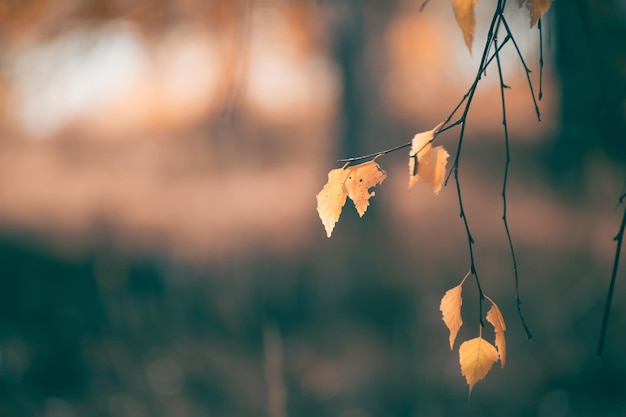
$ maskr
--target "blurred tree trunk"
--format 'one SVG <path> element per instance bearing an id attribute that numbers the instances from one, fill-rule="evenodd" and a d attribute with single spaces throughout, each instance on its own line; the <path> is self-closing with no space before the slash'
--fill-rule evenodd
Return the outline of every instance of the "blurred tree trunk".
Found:
<path id="1" fill-rule="evenodd" d="M 626 4 L 623 0 L 571 0 L 555 2 L 553 6 L 557 22 L 557 58 L 562 94 L 562 130 L 554 145 L 551 164 L 558 178 L 577 181 L 582 176 L 587 156 L 598 151 L 609 155 L 623 165 L 626 161 Z"/>
<path id="2" fill-rule="evenodd" d="M 361 12 L 362 4 L 353 0 L 340 0 L 334 6 L 335 17 L 334 28 L 334 56 L 339 68 L 342 87 L 340 125 L 340 151 L 341 157 L 347 157 L 356 156 L 362 152 L 359 139 L 361 135 L 364 107 L 362 103 L 364 98 L 363 89 L 363 73 L 364 69 L 363 48 L 364 44 Z"/>

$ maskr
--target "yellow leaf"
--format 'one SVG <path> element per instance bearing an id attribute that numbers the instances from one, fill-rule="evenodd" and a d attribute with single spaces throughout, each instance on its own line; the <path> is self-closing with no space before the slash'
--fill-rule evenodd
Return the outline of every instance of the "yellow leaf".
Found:
<path id="1" fill-rule="evenodd" d="M 465 342 L 459 347 L 459 355 L 461 371 L 469 386 L 470 394 L 474 385 L 479 381 L 484 378 L 498 358 L 498 353 L 495 347 L 480 336 Z"/>
<path id="2" fill-rule="evenodd" d="M 430 131 L 419 133 L 414 136 L 409 156 L 409 191 L 418 180 L 429 182 L 433 185 L 433 193 L 438 194 L 445 179 L 447 160 L 449 155 L 443 146 L 434 147 L 429 143 L 432 139 L 435 132 L 443 125 L 441 123 Z"/>
<path id="3" fill-rule="evenodd" d="M 348 168 L 349 174 L 345 182 L 345 187 L 349 197 L 353 200 L 356 210 L 362 218 L 369 205 L 369 198 L 376 194 L 373 192 L 369 193 L 369 189 L 383 182 L 386 177 L 386 172 L 374 161 L 370 161 Z"/>
<path id="4" fill-rule="evenodd" d="M 438 146 L 431 149 L 423 158 L 418 169 L 418 175 L 421 180 L 432 183 L 434 194 L 438 194 L 440 191 L 445 180 L 447 160 L 449 155 L 443 146 Z"/>
<path id="5" fill-rule="evenodd" d="M 527 7 L 530 11 L 531 18 L 530 27 L 533 27 L 537 22 L 550 7 L 553 0 L 527 0 Z"/>
<path id="6" fill-rule="evenodd" d="M 526 6 L 530 12 L 531 18 L 530 27 L 534 27 L 537 22 L 547 11 L 550 7 L 553 0 L 516 0 L 520 8 L 526 2 Z"/>
<path id="7" fill-rule="evenodd" d="M 495 344 L 497 348 L 499 354 L 499 358 L 501 363 L 501 367 L 504 367 L 506 359 L 506 345 L 504 333 L 506 330 L 506 326 L 504 321 L 503 316 L 497 305 L 492 301 L 492 306 L 488 313 L 487 312 L 486 319 L 493 325 L 495 332 Z"/>
<path id="8" fill-rule="evenodd" d="M 474 10 L 474 7 L 478 0 L 452 0 L 452 3 L 456 21 L 463 33 L 465 43 L 471 54 L 471 50 L 476 22 Z"/>
<path id="9" fill-rule="evenodd" d="M 440 306 L 440 310 L 442 313 L 442 318 L 450 332 L 449 339 L 451 351 L 458 332 L 462 325 L 461 309 L 462 301 L 462 285 L 458 285 L 447 291 L 441 300 Z"/>
<path id="10" fill-rule="evenodd" d="M 317 195 L 317 210 L 328 235 L 330 239 L 333 230 L 340 216 L 343 205 L 344 206 L 348 193 L 344 184 L 351 171 L 347 169 L 340 168 L 331 170 L 328 174 L 328 182 Z"/>

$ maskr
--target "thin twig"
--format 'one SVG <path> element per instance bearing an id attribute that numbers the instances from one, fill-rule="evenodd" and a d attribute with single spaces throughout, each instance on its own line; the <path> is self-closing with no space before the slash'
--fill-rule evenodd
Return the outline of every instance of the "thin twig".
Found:
<path id="1" fill-rule="evenodd" d="M 508 33 L 511 37 L 514 46 L 518 56 L 524 68 L 531 95 L 535 109 L 538 121 L 541 121 L 541 117 L 539 107 L 535 95 L 534 90 L 530 76 L 531 70 L 527 65 L 519 48 L 513 36 L 509 26 L 503 15 L 502 17 L 502 22 Z"/>
<path id="2" fill-rule="evenodd" d="M 409 142 L 389 149 L 361 156 L 341 159 L 337 160 L 337 162 L 353 162 L 365 159 L 376 158 L 395 151 L 411 146 L 413 142 Z M 442 127 L 434 133 L 432 138 L 422 147 L 424 147 L 430 144 L 434 141 L 438 134 L 442 133 L 456 126 L 462 122 L 458 120 L 445 127 Z"/>
<path id="3" fill-rule="evenodd" d="M 474 94 L 479 82 L 482 78 L 481 74 L 483 73 L 485 69 L 489 66 L 496 56 L 508 41 L 511 40 L 511 36 L 507 34 L 503 42 L 483 65 L 481 65 L 473 83 L 463 97 L 444 122 L 444 126 L 449 121 L 467 99 Z M 471 99 L 466 105 L 463 115 L 455 122 L 448 127 L 439 130 L 440 132 L 446 130 L 454 125 L 464 124 L 471 103 Z M 452 174 L 454 165 L 449 171 L 444 182 L 446 186 Z"/>
<path id="4" fill-rule="evenodd" d="M 598 346 L 597 355 L 601 356 L 603 352 L 604 344 L 606 338 L 606 334 L 614 290 L 618 268 L 626 223 L 626 204 L 624 207 L 624 213 L 618 234 L 613 238 L 617 242 L 615 255 L 611 277 L 609 288 L 606 300 Z"/>
<path id="5" fill-rule="evenodd" d="M 422 4 L 419 9 L 419 12 L 422 12 L 427 5 L 430 1 L 431 0 L 424 0 Z"/>
<path id="6" fill-rule="evenodd" d="M 489 55 L 490 46 L 497 34 L 497 29 L 503 17 L 503 11 L 506 0 L 498 0 L 496 8 L 490 24 L 486 41 L 478 70 L 472 86 L 462 101 L 465 101 L 465 107 L 460 118 L 461 126 L 455 159 L 453 164 L 452 171 L 454 174 L 461 217 L 467 234 L 470 260 L 470 268 L 475 279 L 479 295 L 479 319 L 481 326 L 484 326 L 482 315 L 484 296 L 480 283 L 475 264 L 473 249 L 474 240 L 469 226 L 469 222 L 463 206 L 461 188 L 458 175 L 459 163 L 462 147 L 466 125 L 466 119 L 475 93 L 479 82 L 483 73 L 491 59 Z M 494 54 L 498 60 L 499 49 L 497 47 Z M 446 185 L 449 178 L 446 179 Z"/>
<path id="7" fill-rule="evenodd" d="M 442 127 L 436 131 L 431 139 L 428 143 L 434 142 L 438 135 L 464 122 L 461 118 L 452 123 L 448 124 L 452 118 L 469 96 L 471 91 L 476 89 L 480 76 L 470 87 L 463 97 L 443 122 Z M 401 145 L 384 150 L 360 156 L 338 159 L 337 162 L 354 162 L 384 155 L 411 146 L 412 142 L 408 142 Z M 484 65 L 486 68 L 495 58 L 495 54 L 500 51 L 507 42 L 512 38 L 508 34 L 501 45 L 497 48 L 495 53 L 490 57 Z M 447 176 L 449 177 L 452 172 L 452 169 Z"/>
<path id="8" fill-rule="evenodd" d="M 476 90 L 478 84 L 482 78 L 481 75 L 492 62 L 497 54 L 510 39 L 510 35 L 507 36 L 498 49 L 497 47 L 494 54 L 490 56 L 486 62 L 481 62 L 477 75 L 474 80 L 472 84 L 459 102 L 448 116 L 444 121 L 443 126 L 446 126 L 447 124 L 461 107 L 463 103 L 467 100 L 470 95 L 473 95 L 473 91 Z M 456 125 L 464 123 L 463 117 L 457 120 L 457 121 L 446 127 L 442 127 L 438 132 L 438 134 Z"/>
<path id="9" fill-rule="evenodd" d="M 454 170 L 454 175 L 460 211 L 460 216 L 463 222 L 466 232 L 468 243 L 470 262 L 470 270 L 475 279 L 479 296 L 479 321 L 481 328 L 484 327 L 483 316 L 482 312 L 484 296 L 476 269 L 473 248 L 475 242 L 470 229 L 468 219 L 465 213 L 463 204 L 462 193 L 458 175 L 458 165 Z"/>
<path id="10" fill-rule="evenodd" d="M 538 23 L 539 36 L 540 52 L 540 61 L 539 59 L 540 66 L 539 89 L 538 100 L 541 100 L 543 95 L 543 68 L 544 64 L 543 57 L 543 39 L 542 20 L 543 19 L 539 18 Z"/>
<path id="11" fill-rule="evenodd" d="M 521 308 L 522 303 L 519 293 L 519 282 L 517 261 L 508 223 L 507 216 L 507 186 L 510 161 L 511 161 L 510 154 L 509 137 L 507 121 L 506 106 L 504 89 L 509 87 L 504 82 L 500 58 L 498 53 L 496 56 L 498 73 L 499 77 L 501 98 L 502 116 L 502 121 L 504 133 L 505 149 L 505 165 L 503 177 L 503 182 L 501 195 L 503 203 L 503 211 L 502 218 L 511 255 L 514 274 L 517 311 L 525 331 L 528 339 L 532 339 L 532 335 L 524 319 Z M 494 44 L 497 50 L 497 38 L 494 38 Z"/>
<path id="12" fill-rule="evenodd" d="M 367 159 L 384 155 L 395 151 L 401 149 L 411 146 L 411 142 L 409 142 L 389 149 L 369 154 L 361 156 L 341 159 L 337 160 L 337 162 L 352 162 Z"/>

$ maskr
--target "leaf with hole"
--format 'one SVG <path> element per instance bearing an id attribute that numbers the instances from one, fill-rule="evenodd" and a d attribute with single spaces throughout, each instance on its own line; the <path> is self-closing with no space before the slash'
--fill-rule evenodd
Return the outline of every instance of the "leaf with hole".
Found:
<path id="1" fill-rule="evenodd" d="M 383 182 L 386 177 L 386 172 L 374 161 L 370 161 L 348 168 L 350 172 L 345 182 L 345 186 L 349 196 L 353 201 L 356 209 L 360 217 L 364 215 L 369 205 L 369 199 L 376 194 L 368 191 L 373 187 Z"/>

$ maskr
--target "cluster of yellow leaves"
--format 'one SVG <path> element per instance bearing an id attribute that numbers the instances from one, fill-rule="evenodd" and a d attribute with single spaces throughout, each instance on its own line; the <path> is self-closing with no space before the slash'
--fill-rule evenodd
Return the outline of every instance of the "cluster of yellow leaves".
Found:
<path id="1" fill-rule="evenodd" d="M 386 173 L 374 159 L 361 164 L 331 170 L 328 174 L 328 181 L 317 195 L 317 210 L 329 238 L 340 216 L 343 207 L 348 197 L 352 200 L 358 213 L 362 217 L 365 213 L 369 204 L 369 199 L 376 194 L 368 190 L 383 182 L 386 177 Z M 431 143 L 435 134 L 442 125 L 442 122 L 436 127 L 429 131 L 416 134 L 412 141 L 409 156 L 409 190 L 419 180 L 432 183 L 434 193 L 438 194 L 443 184 L 445 177 L 448 153 L 442 146 L 432 147 Z"/>
<path id="2" fill-rule="evenodd" d="M 347 197 L 352 200 L 358 213 L 362 217 L 366 211 L 369 204 L 369 198 L 376 194 L 373 192 L 369 193 L 369 189 L 383 182 L 386 177 L 386 172 L 373 160 L 361 164 L 350 167 L 345 167 L 331 170 L 328 174 L 328 182 L 317 195 L 317 210 L 325 228 L 329 238 L 339 218 Z"/>
<path id="3" fill-rule="evenodd" d="M 506 327 L 503 317 L 497 305 L 487 296 L 492 305 L 486 316 L 487 321 L 494 327 L 495 339 L 495 346 L 482 337 L 482 327 L 478 337 L 464 342 L 459 346 L 459 359 L 462 375 L 466 378 L 470 392 L 475 384 L 486 376 L 494 363 L 499 360 L 503 368 L 506 361 L 506 343 L 504 334 Z M 469 274 L 469 272 L 460 284 L 447 291 L 441 300 L 440 307 L 442 318 L 450 333 L 449 342 L 452 350 L 459 330 L 463 323 L 461 315 L 462 295 L 462 286 Z"/>
<path id="4" fill-rule="evenodd" d="M 478 0 L 451 0 L 456 21 L 463 34 L 464 40 L 467 47 L 471 52 L 476 23 L 474 8 Z M 516 0 L 520 8 L 525 4 L 530 13 L 530 27 L 533 27 L 537 22 L 549 8 L 553 0 Z"/>

